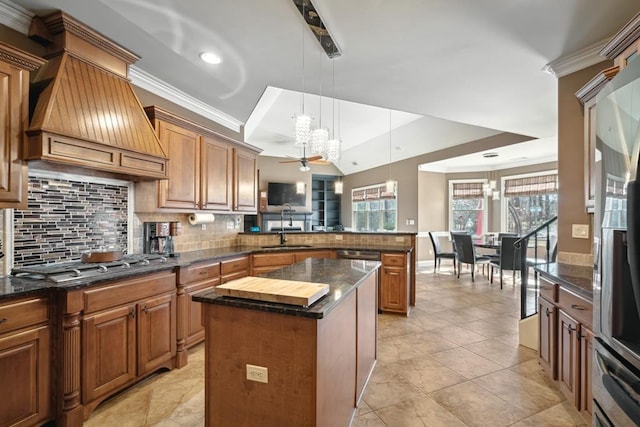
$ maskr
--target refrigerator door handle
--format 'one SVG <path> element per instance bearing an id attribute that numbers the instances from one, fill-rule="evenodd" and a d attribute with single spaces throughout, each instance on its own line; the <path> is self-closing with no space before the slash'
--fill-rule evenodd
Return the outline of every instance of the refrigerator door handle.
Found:
<path id="1" fill-rule="evenodd" d="M 640 404 L 637 399 L 640 386 L 640 379 L 632 377 L 626 372 L 621 369 L 615 369 L 614 373 L 609 367 L 615 367 L 611 360 L 605 355 L 595 350 L 596 363 L 602 374 L 602 382 L 605 388 L 613 399 L 625 413 L 636 425 L 640 425 Z"/>

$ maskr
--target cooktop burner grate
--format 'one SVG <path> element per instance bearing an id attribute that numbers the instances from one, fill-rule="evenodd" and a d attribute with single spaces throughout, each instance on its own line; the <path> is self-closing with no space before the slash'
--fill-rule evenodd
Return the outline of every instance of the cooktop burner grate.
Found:
<path id="1" fill-rule="evenodd" d="M 13 268 L 11 274 L 17 277 L 21 277 L 39 280 L 49 280 L 57 283 L 91 277 L 109 272 L 114 272 L 118 269 L 142 267 L 152 263 L 154 264 L 166 262 L 168 260 L 161 255 L 142 254 L 140 255 L 127 255 L 120 260 L 101 263 L 85 263 L 78 261 L 60 263 L 40 264 Z"/>

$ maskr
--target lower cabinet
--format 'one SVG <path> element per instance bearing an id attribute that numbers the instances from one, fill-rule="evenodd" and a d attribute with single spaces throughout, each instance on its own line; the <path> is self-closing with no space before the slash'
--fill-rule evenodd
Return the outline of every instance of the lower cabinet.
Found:
<path id="1" fill-rule="evenodd" d="M 177 294 L 178 302 L 177 307 L 178 313 L 176 367 L 183 367 L 187 362 L 187 349 L 199 343 L 204 341 L 204 328 L 202 316 L 202 304 L 192 301 L 192 296 L 199 292 L 212 289 L 220 283 L 220 274 L 221 270 L 220 262 L 215 262 L 199 262 L 186 267 L 179 268 L 177 279 Z"/>
<path id="2" fill-rule="evenodd" d="M 223 284 L 228 282 L 232 280 L 248 276 L 250 270 L 250 266 L 249 255 L 245 256 L 237 257 L 221 261 L 220 264 L 221 274 L 221 278 L 220 283 Z"/>
<path id="3" fill-rule="evenodd" d="M 2 387 L 2 403 L 0 403 L 0 426 L 22 426 L 41 425 L 52 419 L 51 394 L 51 330 L 49 324 L 49 307 L 48 298 L 31 298 L 12 301 L 0 305 L 0 383 Z"/>
<path id="4" fill-rule="evenodd" d="M 539 363 L 551 378 L 558 381 L 559 388 L 567 398 L 581 413 L 590 424 L 592 413 L 592 365 L 593 343 L 592 321 L 593 311 L 592 301 L 574 293 L 564 287 L 550 283 L 543 279 L 538 304 L 539 328 L 539 344 L 538 359 Z M 551 302 L 548 298 L 555 299 Z"/>
<path id="5" fill-rule="evenodd" d="M 269 253 L 255 254 L 251 255 L 251 267 L 252 275 L 256 275 L 269 272 L 293 264 L 295 259 L 293 252 L 280 252 L 278 253 Z"/>
<path id="6" fill-rule="evenodd" d="M 62 297 L 62 314 L 60 358 L 60 379 L 58 392 L 62 399 L 62 412 L 59 416 L 59 425 L 78 425 L 82 418 L 86 419 L 98 404 L 116 392 L 161 368 L 171 369 L 175 366 L 176 344 L 176 276 L 172 271 L 165 271 L 146 275 L 89 288 L 68 291 Z"/>
<path id="7" fill-rule="evenodd" d="M 380 278 L 380 295 L 379 310 L 387 312 L 394 312 L 408 315 L 409 311 L 409 278 L 407 256 L 405 253 L 382 253 L 381 258 L 382 262 Z"/>

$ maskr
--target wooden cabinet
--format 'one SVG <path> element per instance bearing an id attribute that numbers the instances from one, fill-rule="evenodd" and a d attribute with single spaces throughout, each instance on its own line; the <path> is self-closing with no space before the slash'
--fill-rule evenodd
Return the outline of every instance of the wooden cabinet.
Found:
<path id="1" fill-rule="evenodd" d="M 0 426 L 22 426 L 41 425 L 52 419 L 52 411 L 50 402 L 51 392 L 51 334 L 49 324 L 49 299 L 45 297 L 11 300 L 0 306 L 0 382 L 3 392 L 0 414 Z"/>
<path id="2" fill-rule="evenodd" d="M 552 379 L 556 379 L 556 347 L 557 309 L 555 304 L 544 298 L 540 297 L 538 301 L 539 331 L 538 360 L 542 367 Z"/>
<path id="3" fill-rule="evenodd" d="M 590 424 L 592 411 L 592 389 L 591 385 L 593 342 L 594 336 L 592 330 L 593 306 L 591 301 L 562 286 L 550 282 L 542 277 L 538 305 L 539 327 L 540 327 L 538 361 L 551 378 L 558 381 L 559 388 L 567 398 L 582 414 Z"/>
<path id="4" fill-rule="evenodd" d="M 393 253 L 382 253 L 381 258 L 382 264 L 380 278 L 380 301 L 379 308 L 383 311 L 400 313 L 408 315 L 409 311 L 409 283 L 408 279 L 409 275 L 407 258 L 407 254 Z"/>
<path id="5" fill-rule="evenodd" d="M 145 107 L 145 109 L 169 158 L 167 169 L 168 180 L 162 180 L 157 183 L 138 183 L 136 194 L 136 211 L 152 211 L 158 208 L 185 211 L 202 210 L 224 212 L 257 213 L 257 155 L 259 151 L 249 145 L 226 138 L 208 129 L 155 106 Z M 157 198 L 152 190 L 157 184 Z"/>
<path id="6" fill-rule="evenodd" d="M 249 276 L 250 268 L 250 261 L 248 255 L 233 258 L 221 261 L 220 265 L 221 273 L 221 278 L 220 283 L 223 284 L 228 282 L 232 280 L 244 277 Z"/>
<path id="7" fill-rule="evenodd" d="M 182 267 L 178 270 L 177 285 L 177 315 L 178 319 L 177 334 L 176 367 L 183 367 L 187 362 L 187 349 L 203 341 L 204 337 L 204 328 L 202 320 L 202 308 L 201 304 L 192 300 L 193 294 L 211 289 L 220 283 L 220 262 L 207 262 L 196 263 L 187 267 Z"/>
<path id="8" fill-rule="evenodd" d="M 62 412 L 57 416 L 60 425 L 80 425 L 101 401 L 158 369 L 175 367 L 176 349 L 176 275 L 168 270 L 92 287 L 66 291 L 61 297 L 61 333 L 57 357 L 61 359 L 58 365 L 60 379 L 57 384 Z"/>
<path id="9" fill-rule="evenodd" d="M 377 313 L 378 293 L 378 280 L 376 276 L 371 277 L 357 289 L 356 308 L 356 347 L 357 351 L 356 358 L 356 405 L 362 397 L 368 379 L 376 363 L 377 355 L 377 335 L 378 317 Z"/>
<path id="10" fill-rule="evenodd" d="M 295 257 L 293 252 L 279 252 L 277 253 L 269 253 L 255 254 L 251 255 L 252 276 L 253 275 L 270 272 L 286 266 L 288 266 L 294 263 Z"/>
<path id="11" fill-rule="evenodd" d="M 307 251 L 294 252 L 294 263 L 300 262 L 308 258 L 336 258 L 336 250 L 305 250 Z"/>
<path id="12" fill-rule="evenodd" d="M 23 156 L 22 150 L 25 143 L 25 131 L 28 125 L 29 115 L 28 109 L 29 93 L 29 72 L 35 70 L 45 63 L 44 60 L 0 42 L 0 118 L 0 148 L 0 202 L 0 208 L 26 208 L 27 200 L 27 164 L 22 160 Z"/>
<path id="13" fill-rule="evenodd" d="M 251 213 L 257 213 L 258 203 L 257 154 L 248 150 L 235 148 L 234 151 L 234 201 L 233 210 L 238 212 Z"/>

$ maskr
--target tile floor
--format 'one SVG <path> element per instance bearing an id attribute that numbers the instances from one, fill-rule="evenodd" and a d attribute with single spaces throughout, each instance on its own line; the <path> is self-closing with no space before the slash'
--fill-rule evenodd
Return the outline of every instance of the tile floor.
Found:
<path id="1" fill-rule="evenodd" d="M 578 426 L 587 424 L 537 365 L 535 351 L 518 346 L 519 288 L 511 286 L 511 277 L 506 280 L 504 289 L 500 290 L 499 281 L 491 285 L 480 273 L 472 284 L 468 273 L 464 273 L 459 280 L 445 267 L 435 275 L 430 263 L 418 267 L 416 306 L 409 317 L 381 314 L 379 318 L 378 362 L 357 412 L 353 426 L 492 426 Z M 204 349 L 201 344 L 190 351 L 188 365 L 184 368 L 156 375 L 116 396 L 97 408 L 85 426 L 204 426 L 203 379 Z"/>

